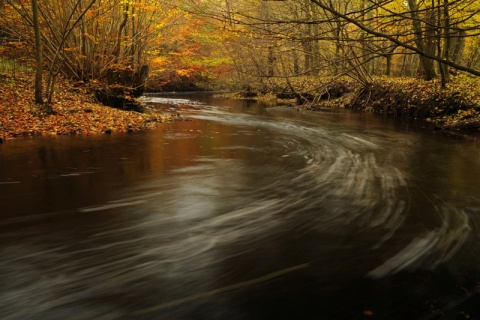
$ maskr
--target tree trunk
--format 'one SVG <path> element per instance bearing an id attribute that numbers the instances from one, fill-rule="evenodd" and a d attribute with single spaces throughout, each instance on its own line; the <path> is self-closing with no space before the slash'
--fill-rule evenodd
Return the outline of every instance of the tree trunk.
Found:
<path id="1" fill-rule="evenodd" d="M 43 78 L 43 59 L 41 35 L 39 19 L 38 0 L 32 0 L 33 25 L 35 37 L 35 51 L 36 63 L 35 88 L 35 102 L 38 104 L 43 104 L 43 86 L 42 82 Z"/>
<path id="2" fill-rule="evenodd" d="M 451 32 L 450 19 L 449 6 L 449 2 L 448 0 L 444 0 L 443 7 L 443 11 L 444 23 L 443 28 L 444 32 L 444 59 L 446 60 L 450 60 L 451 56 L 450 50 L 451 46 L 451 39 L 452 37 Z M 445 82 L 449 82 L 449 69 L 447 65 L 443 65 L 442 67 L 445 75 Z"/>
<path id="3" fill-rule="evenodd" d="M 454 32 L 453 36 L 451 39 L 451 46 L 450 50 L 451 54 L 451 60 L 456 63 L 460 63 L 462 59 L 465 47 L 465 42 L 466 44 L 465 38 L 467 35 L 465 31 L 466 30 L 459 30 L 455 32 Z M 478 51 L 478 46 L 477 49 Z"/>
<path id="4" fill-rule="evenodd" d="M 437 28 L 436 32 L 437 46 L 438 56 L 448 60 L 448 50 L 445 50 L 445 45 L 442 48 L 442 38 L 445 44 L 446 42 L 445 36 L 447 31 L 444 28 L 442 33 L 442 7 L 440 1 L 442 0 L 437 0 L 437 5 L 438 3 L 437 9 L 438 13 L 437 14 Z M 438 61 L 438 67 L 441 78 L 441 88 L 445 88 L 448 81 L 448 66 L 444 65 L 442 61 Z M 432 1 L 432 11 L 435 4 L 433 0 Z"/>
<path id="5" fill-rule="evenodd" d="M 120 25 L 119 28 L 117 36 L 116 43 L 115 47 L 113 51 L 113 55 L 115 59 L 114 63 L 119 63 L 120 59 L 121 48 L 122 38 L 122 34 L 127 24 L 129 16 L 128 12 L 129 8 L 128 2 L 127 2 L 124 8 L 124 13 L 123 20 Z"/>
<path id="6" fill-rule="evenodd" d="M 418 8 L 416 0 L 408 0 L 408 3 L 412 20 L 412 25 L 414 33 L 414 41 L 417 48 L 420 52 L 427 52 L 425 46 L 423 38 L 423 33 L 421 24 L 421 20 L 418 13 Z M 423 71 L 423 75 L 424 79 L 428 81 L 433 79 L 437 76 L 434 67 L 434 62 L 433 60 L 422 55 L 420 55 L 420 61 Z"/>
<path id="7" fill-rule="evenodd" d="M 309 40 L 303 40 L 302 42 L 302 46 L 304 54 L 303 72 L 307 74 L 310 74 L 312 65 L 311 46 L 311 42 L 310 44 Z"/>
<path id="8" fill-rule="evenodd" d="M 386 56 L 385 54 L 386 62 L 386 66 L 385 75 L 389 77 L 390 75 L 391 77 L 391 71 L 392 61 L 393 55 L 391 54 L 387 54 Z"/>
<path id="9" fill-rule="evenodd" d="M 272 45 L 269 45 L 268 49 L 267 66 L 267 77 L 273 77 L 274 75 L 275 64 L 275 60 L 274 49 Z"/>
<path id="10" fill-rule="evenodd" d="M 293 71 L 294 75 L 298 75 L 300 73 L 300 69 L 298 56 L 297 51 L 293 51 L 292 55 L 293 63 Z"/>
<path id="11" fill-rule="evenodd" d="M 312 22 L 311 29 L 311 35 L 312 39 L 311 48 L 312 66 L 311 64 L 312 75 L 318 75 L 320 64 L 320 59 L 319 55 L 320 49 L 318 40 L 320 32 L 319 25 L 314 21 L 318 19 L 318 8 L 313 4 L 315 3 L 310 2 L 309 15 Z"/>

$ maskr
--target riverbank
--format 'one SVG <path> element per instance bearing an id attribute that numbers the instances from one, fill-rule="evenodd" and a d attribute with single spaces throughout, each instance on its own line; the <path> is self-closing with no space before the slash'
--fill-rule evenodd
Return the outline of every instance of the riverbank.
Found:
<path id="1" fill-rule="evenodd" d="M 132 111 L 126 111 L 105 106 L 95 102 L 93 95 L 83 83 L 76 83 L 63 79 L 58 80 L 53 107 L 55 113 L 51 114 L 43 112 L 42 107 L 34 103 L 34 81 L 32 72 L 25 71 L 17 74 L 13 77 L 0 74 L 0 142 L 20 137 L 46 135 L 57 135 L 94 134 L 118 132 L 133 132 L 155 127 L 161 123 L 172 120 L 176 115 L 165 115 L 149 110 L 141 113 Z"/>
<path id="2" fill-rule="evenodd" d="M 304 78 L 300 80 L 275 80 L 267 83 L 253 84 L 235 97 L 263 100 L 273 104 L 281 104 L 289 106 L 293 106 L 299 110 L 321 110 L 335 108 L 348 108 L 359 111 L 372 112 L 405 118 L 420 119 L 433 124 L 435 129 L 444 130 L 480 130 L 480 80 L 464 76 L 460 76 L 452 79 L 446 88 L 442 88 L 438 82 L 434 81 L 427 82 L 419 79 L 389 78 L 377 78 L 365 87 L 353 81 L 346 79 L 336 80 L 316 78 Z"/>
<path id="3" fill-rule="evenodd" d="M 447 130 L 480 130 L 480 91 L 476 79 L 464 78 L 456 78 L 445 88 L 441 88 L 440 84 L 434 81 L 428 82 L 416 79 L 378 79 L 367 88 L 363 88 L 357 91 L 349 106 L 351 109 L 370 111 L 406 118 L 421 119 L 434 124 L 434 129 Z"/>
<path id="4" fill-rule="evenodd" d="M 406 118 L 420 119 L 430 123 L 435 129 L 444 130 L 464 131 L 480 130 L 480 81 L 474 78 L 456 76 L 446 88 L 442 88 L 436 81 L 427 82 L 417 79 L 381 78 L 376 79 L 366 87 L 347 79 L 331 80 L 312 77 L 294 81 L 283 79 L 250 85 L 247 89 L 232 97 L 263 100 L 275 105 L 290 105 L 300 110 L 321 110 L 335 108 L 348 108 L 359 111 L 372 112 Z M 142 113 L 111 108 L 97 103 L 85 85 L 62 79 L 58 81 L 54 104 L 54 114 L 43 113 L 42 107 L 34 103 L 33 72 L 24 71 L 13 77 L 0 74 L 0 141 L 27 136 L 52 135 L 93 134 L 119 132 L 130 132 L 153 128 L 166 121 L 171 121 L 176 115 L 165 115 L 148 110 Z"/>

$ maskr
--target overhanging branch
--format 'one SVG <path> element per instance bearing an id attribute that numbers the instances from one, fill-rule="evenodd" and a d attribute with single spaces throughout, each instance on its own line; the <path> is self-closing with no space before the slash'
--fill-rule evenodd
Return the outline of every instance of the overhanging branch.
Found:
<path id="1" fill-rule="evenodd" d="M 382 32 L 376 31 L 366 26 L 360 22 L 352 18 L 345 14 L 343 14 L 317 0 L 310 0 L 310 1 L 324 10 L 329 12 L 335 16 L 348 22 L 356 26 L 362 30 L 372 35 L 383 38 L 387 39 L 393 43 L 410 50 L 422 56 L 442 63 L 460 71 L 464 71 L 471 74 L 476 76 L 480 76 L 480 71 L 461 65 L 449 60 L 446 60 L 434 55 L 431 55 L 421 50 L 414 46 L 408 44 L 398 39 L 391 35 Z"/>

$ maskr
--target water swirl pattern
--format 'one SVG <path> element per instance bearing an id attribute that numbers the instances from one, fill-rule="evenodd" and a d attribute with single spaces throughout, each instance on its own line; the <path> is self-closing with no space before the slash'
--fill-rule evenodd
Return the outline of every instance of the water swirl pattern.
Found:
<path id="1" fill-rule="evenodd" d="M 479 296 L 473 284 L 478 280 L 478 238 L 480 170 L 475 164 L 480 155 L 479 145 L 474 141 L 461 142 L 420 129 L 408 129 L 405 123 L 341 111 L 306 114 L 282 108 L 267 108 L 245 101 L 234 101 L 199 95 L 172 97 L 149 96 L 144 98 L 149 107 L 177 111 L 190 121 L 168 123 L 157 130 L 131 135 L 38 139 L 1 145 L 0 188 L 5 205 L 0 216 L 0 315 L 2 319 L 363 319 L 373 314 L 381 319 L 419 319 L 443 313 L 473 312 Z M 437 305 L 434 310 L 427 303 L 433 299 L 452 302 Z M 462 285 L 469 294 L 452 291 Z"/>

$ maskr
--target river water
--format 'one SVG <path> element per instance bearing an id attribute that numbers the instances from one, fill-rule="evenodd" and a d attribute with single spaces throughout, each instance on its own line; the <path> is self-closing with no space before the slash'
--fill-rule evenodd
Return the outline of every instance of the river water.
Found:
<path id="1" fill-rule="evenodd" d="M 351 111 L 300 112 L 285 108 L 266 108 L 253 102 L 228 100 L 207 95 L 151 96 L 143 98 L 150 107 L 181 114 L 184 120 L 162 124 L 158 129 L 142 133 L 63 137 L 49 137 L 11 141 L 0 144 L 0 319 L 449 319 L 480 319 L 480 239 L 480 143 L 475 139 L 465 139 L 434 132 L 417 124 Z"/>

